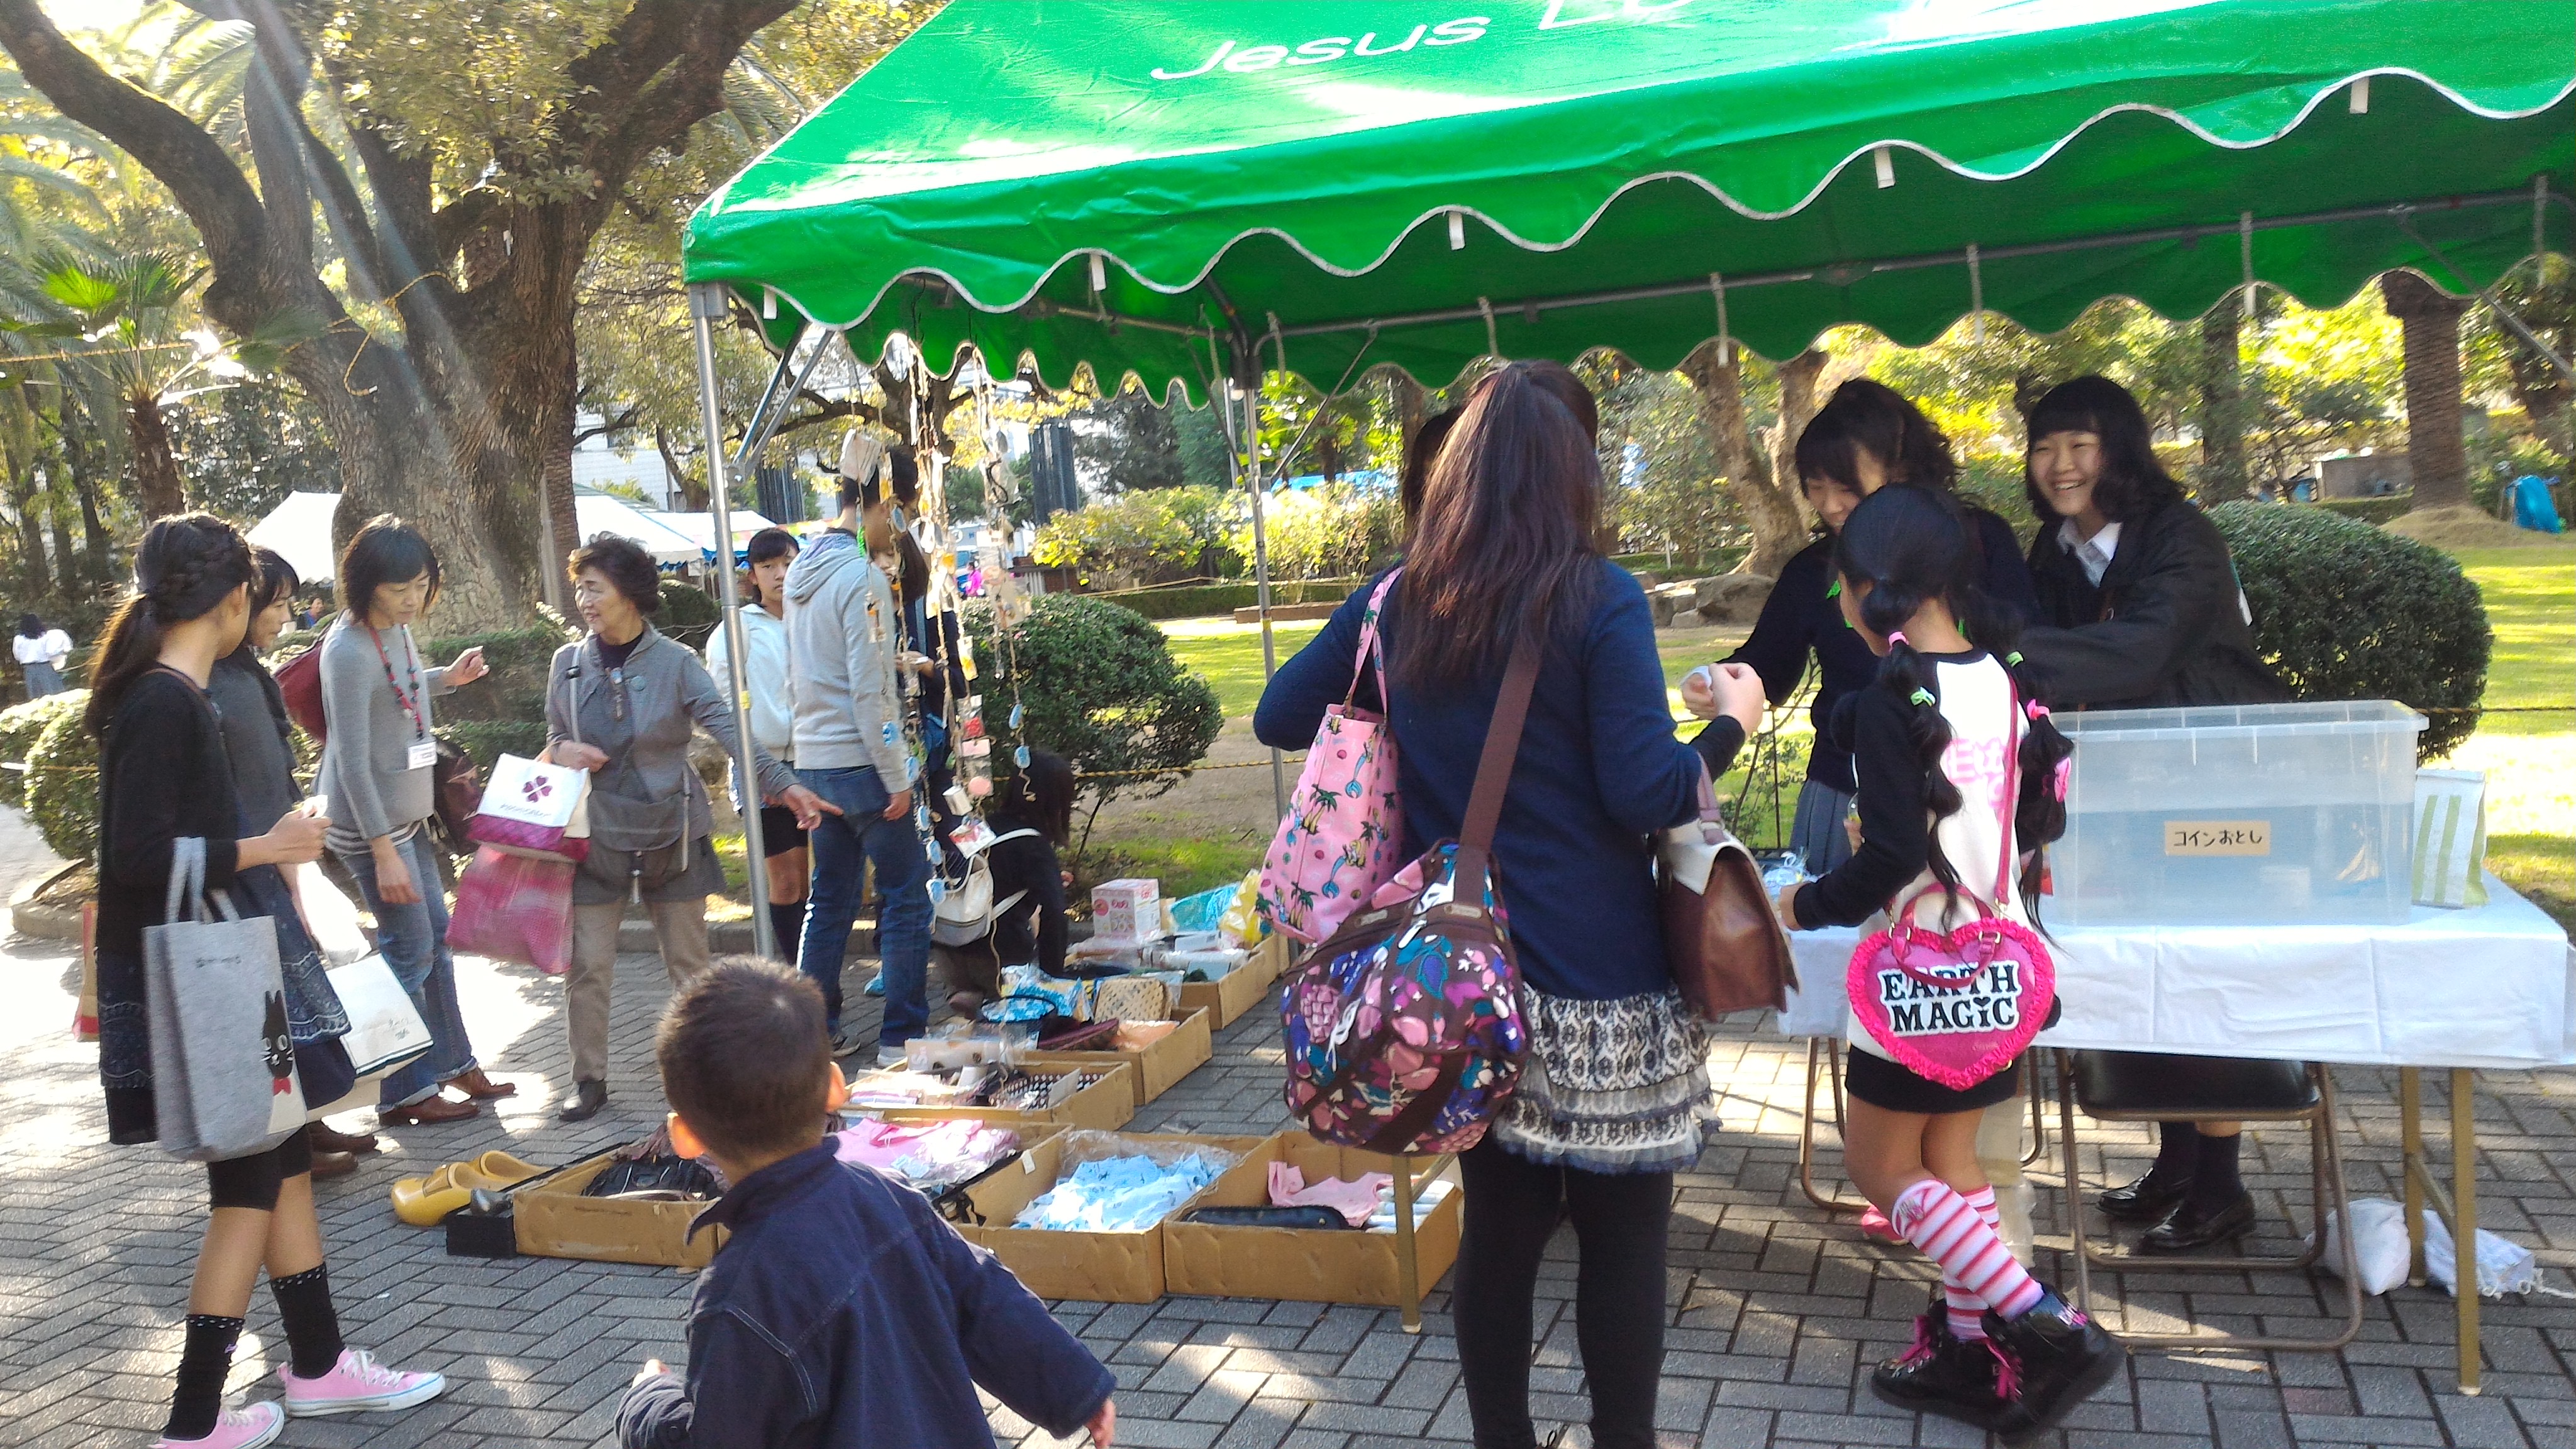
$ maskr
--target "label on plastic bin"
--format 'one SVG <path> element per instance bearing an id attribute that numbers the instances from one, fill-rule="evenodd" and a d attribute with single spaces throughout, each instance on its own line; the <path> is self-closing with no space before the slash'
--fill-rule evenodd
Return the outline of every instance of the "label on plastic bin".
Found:
<path id="1" fill-rule="evenodd" d="M 2169 820 L 2164 823 L 2164 854 L 2170 857 L 2268 857 L 2271 853 L 2271 830 L 2269 821 L 2183 821 Z"/>

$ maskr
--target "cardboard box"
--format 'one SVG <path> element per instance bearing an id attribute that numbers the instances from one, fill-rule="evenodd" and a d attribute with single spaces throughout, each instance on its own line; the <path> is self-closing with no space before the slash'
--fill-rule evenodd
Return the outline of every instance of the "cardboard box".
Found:
<path id="1" fill-rule="evenodd" d="M 1289 938 L 1274 933 L 1253 950 L 1243 966 L 1214 982 L 1184 983 L 1180 989 L 1180 1006 L 1183 1013 L 1207 1009 L 1216 1028 L 1229 1026 L 1253 1006 L 1267 1000 L 1271 989 L 1284 973 L 1289 959 Z"/>
<path id="2" fill-rule="evenodd" d="M 1268 1205 L 1268 1164 L 1283 1160 L 1298 1167 L 1308 1182 L 1395 1170 L 1393 1158 L 1323 1143 L 1301 1132 L 1285 1132 L 1271 1139 L 1163 1225 L 1167 1291 L 1178 1294 L 1404 1307 L 1395 1233 L 1218 1226 L 1179 1221 L 1191 1207 Z M 1417 1304 L 1455 1262 L 1459 1249 L 1463 1193 L 1454 1187 L 1438 1205 L 1417 1214 L 1415 1238 L 1416 1273 L 1413 1300 Z M 1417 1183 L 1447 1171 L 1455 1159 L 1443 1158 L 1414 1164 Z"/>
<path id="3" fill-rule="evenodd" d="M 1021 1062 L 1030 1068 L 1076 1066 L 1098 1069 L 1121 1061 L 1135 1067 L 1134 1090 L 1136 1107 L 1151 1101 L 1212 1057 L 1212 1032 L 1209 1013 L 1203 1009 L 1189 1012 L 1172 1031 L 1139 1049 L 1124 1051 L 1027 1052 Z"/>
<path id="4" fill-rule="evenodd" d="M 958 1225 L 965 1238 L 995 1253 L 1029 1290 L 1043 1298 L 1098 1302 L 1151 1303 L 1165 1293 L 1164 1241 L 1159 1229 L 1122 1232 L 1077 1232 L 1011 1227 L 1019 1213 L 1091 1156 L 1117 1156 L 1142 1144 L 1199 1144 L 1237 1155 L 1258 1154 L 1271 1139 L 1253 1136 L 1087 1133 L 1055 1135 L 1024 1152 L 1016 1166 L 1007 1166 L 965 1192 L 968 1206 L 983 1222 Z M 1192 1199 L 1173 1210 L 1185 1211 L 1199 1199 Z"/>
<path id="5" fill-rule="evenodd" d="M 850 1109 L 856 1112 L 889 1120 L 969 1120 L 1025 1128 L 1053 1126 L 1110 1131 L 1126 1126 L 1136 1112 L 1135 1068 L 1122 1060 L 1102 1067 L 1062 1067 L 1032 1068 L 1033 1074 L 1044 1075 L 1077 1070 L 1101 1071 L 1101 1079 L 1075 1092 L 1072 1097 L 1050 1109 L 1034 1111 L 936 1105 Z"/>
<path id="6" fill-rule="evenodd" d="M 711 1227 L 690 1239 L 688 1225 L 711 1203 L 621 1201 L 580 1196 L 584 1188 L 614 1161 L 614 1154 L 601 1154 L 537 1185 L 513 1194 L 516 1242 L 521 1253 L 541 1256 L 668 1266 L 693 1270 L 706 1266 L 726 1235 L 722 1227 Z"/>
<path id="7" fill-rule="evenodd" d="M 1125 878 L 1096 885 L 1091 894 L 1094 939 L 1139 944 L 1159 938 L 1164 932 L 1158 880 L 1148 878 Z"/>

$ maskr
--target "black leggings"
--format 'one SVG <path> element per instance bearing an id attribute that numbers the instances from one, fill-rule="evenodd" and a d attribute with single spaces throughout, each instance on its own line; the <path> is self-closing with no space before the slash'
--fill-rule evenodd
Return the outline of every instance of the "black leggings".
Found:
<path id="1" fill-rule="evenodd" d="M 1535 1282 L 1545 1246 L 1560 1220 L 1570 1217 L 1579 1241 L 1575 1332 L 1593 1406 L 1592 1443 L 1600 1449 L 1655 1449 L 1653 1422 L 1664 1352 L 1666 1240 L 1673 1189 L 1671 1172 L 1612 1175 L 1528 1163 L 1488 1140 L 1462 1155 L 1464 1219 L 1452 1304 L 1462 1375 L 1478 1449 L 1532 1449 L 1536 1441 L 1528 1404 Z"/>
<path id="2" fill-rule="evenodd" d="M 206 1163 L 210 1189 L 210 1206 L 217 1208 L 245 1208 L 262 1211 L 275 1211 L 284 1181 L 313 1170 L 308 1135 L 300 1129 L 275 1148 L 250 1156 Z"/>

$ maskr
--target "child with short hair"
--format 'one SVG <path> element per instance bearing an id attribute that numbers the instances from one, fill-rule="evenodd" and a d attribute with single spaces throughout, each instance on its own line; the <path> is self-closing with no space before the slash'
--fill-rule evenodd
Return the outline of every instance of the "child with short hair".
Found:
<path id="1" fill-rule="evenodd" d="M 1087 1429 L 1094 1449 L 1111 1444 L 1115 1379 L 990 1253 L 965 1243 L 917 1190 L 865 1167 L 838 1161 L 823 1129 L 847 1093 L 823 1030 L 823 998 L 812 981 L 746 957 L 722 960 L 667 1007 L 656 1040 L 676 1151 L 711 1157 L 731 1187 L 690 1229 L 722 1225 L 732 1234 L 702 1276 L 691 1307 L 687 1383 L 649 1360 L 619 1409 L 619 1442 L 628 1449 L 802 1449 L 988 1449 L 995 1443 L 976 1394 L 979 1385 L 1024 1418 L 1060 1436 Z"/>

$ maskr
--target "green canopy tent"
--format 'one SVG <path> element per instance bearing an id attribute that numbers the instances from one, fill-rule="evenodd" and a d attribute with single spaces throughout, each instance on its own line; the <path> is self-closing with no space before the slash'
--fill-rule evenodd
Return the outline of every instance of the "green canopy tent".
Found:
<path id="1" fill-rule="evenodd" d="M 741 457 L 758 447 L 830 333 L 872 357 L 896 334 L 946 366 L 972 348 L 1005 375 L 1025 357 L 1052 386 L 1078 366 L 1203 398 L 1220 379 L 1253 389 L 1267 366 L 1327 385 L 1382 361 L 1444 383 L 1481 355 L 1571 358 L 1602 345 L 1662 369 L 1717 335 L 1781 358 L 1837 323 L 1860 322 L 1914 345 L 1979 309 L 2049 332 L 2114 293 L 2182 317 L 2255 280 L 2327 306 L 2395 267 L 2464 293 L 2576 231 L 2576 0 L 1486 0 L 957 0 L 712 197 L 690 221 L 685 242 L 711 447 L 720 439 L 707 330 L 737 296 L 782 355 Z"/>

